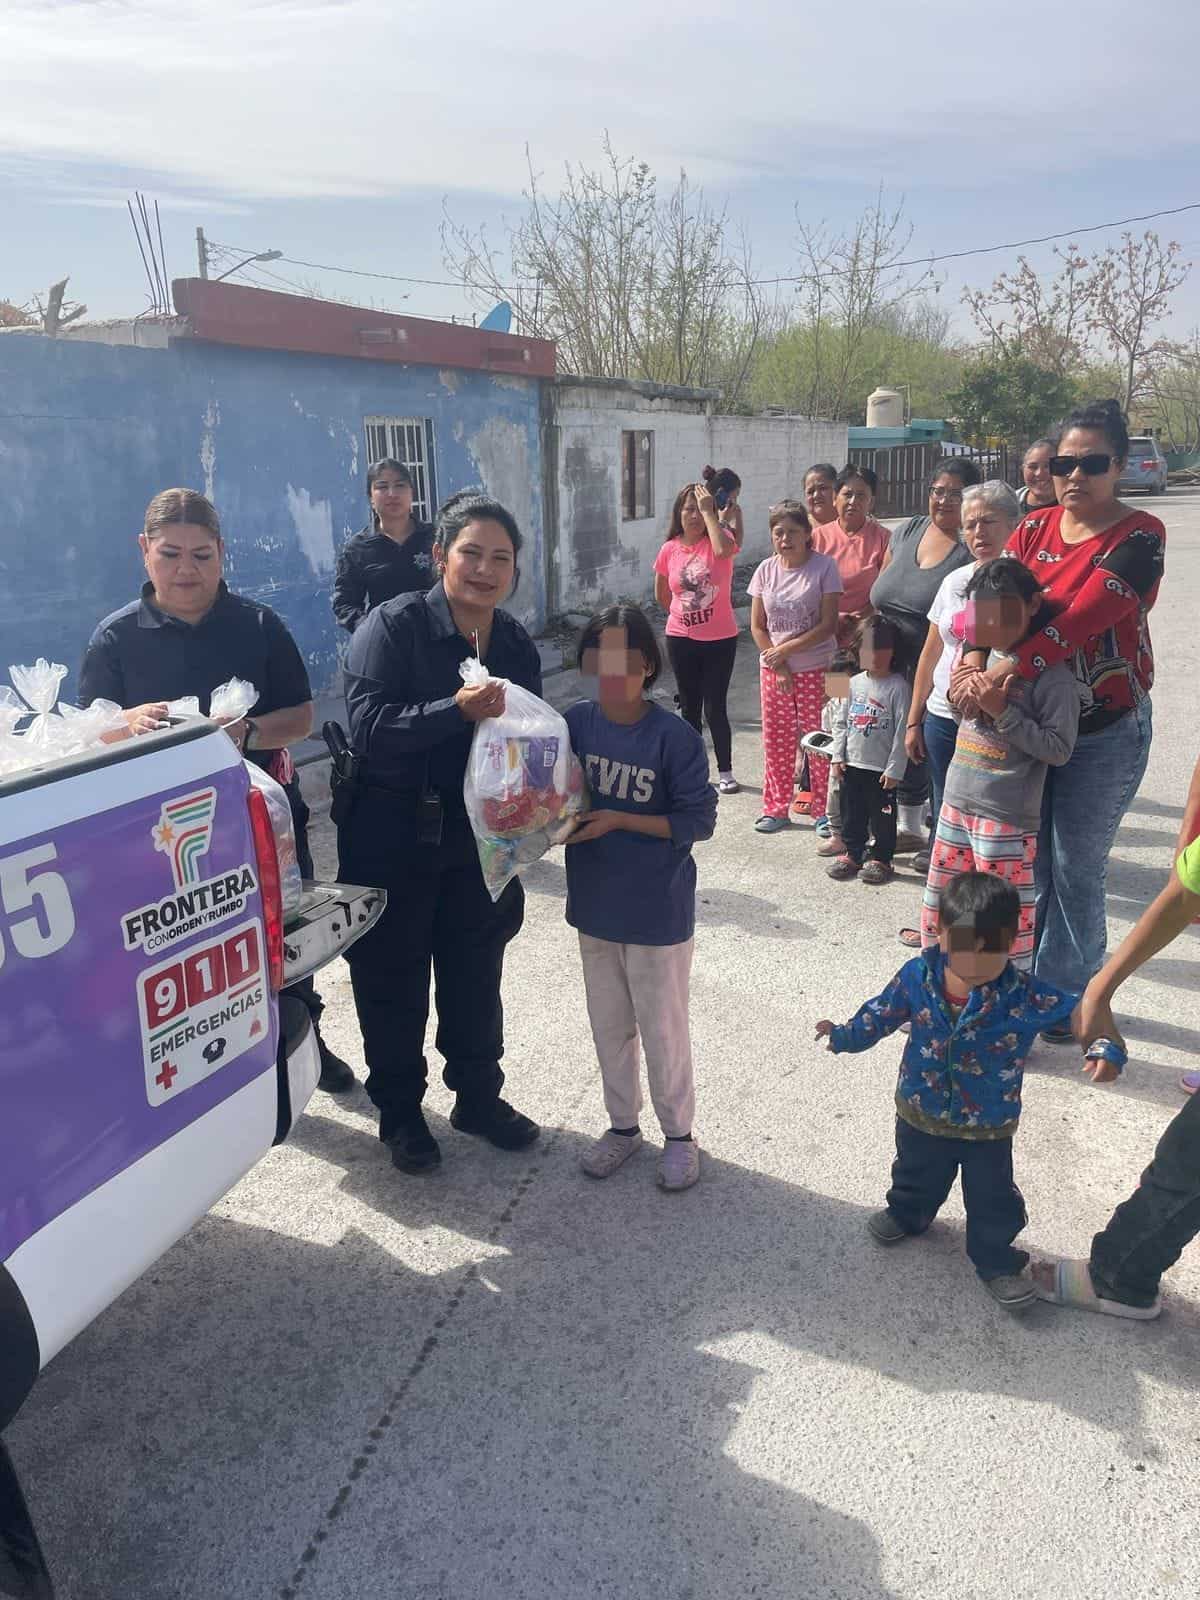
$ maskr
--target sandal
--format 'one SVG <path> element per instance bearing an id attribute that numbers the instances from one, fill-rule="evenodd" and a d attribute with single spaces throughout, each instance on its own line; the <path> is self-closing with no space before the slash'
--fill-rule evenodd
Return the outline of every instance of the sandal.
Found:
<path id="1" fill-rule="evenodd" d="M 917 928 L 902 928 L 899 933 L 899 941 L 905 948 L 919 950 L 923 948 L 921 933 Z"/>
<path id="2" fill-rule="evenodd" d="M 1148 1307 L 1140 1307 L 1100 1296 L 1096 1293 L 1087 1260 L 1061 1259 L 1036 1264 L 1033 1269 L 1034 1288 L 1038 1298 L 1048 1303 L 1125 1319 L 1147 1321 L 1157 1317 L 1163 1309 L 1160 1296 Z"/>

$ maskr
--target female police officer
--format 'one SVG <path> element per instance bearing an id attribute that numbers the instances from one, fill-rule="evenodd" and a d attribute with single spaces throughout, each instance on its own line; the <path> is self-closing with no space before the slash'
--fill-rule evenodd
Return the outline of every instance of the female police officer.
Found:
<path id="1" fill-rule="evenodd" d="M 366 1089 L 381 1113 L 380 1132 L 398 1169 L 414 1174 L 437 1166 L 441 1154 L 420 1110 L 428 1075 L 423 1051 L 432 965 L 438 1014 L 437 1047 L 445 1059 L 444 1081 L 457 1095 L 451 1126 L 512 1151 L 534 1142 L 540 1128 L 501 1099 L 503 1020 L 500 992 L 504 948 L 523 923 L 523 890 L 513 879 L 494 905 L 484 884 L 463 800 L 463 779 L 475 723 L 504 711 L 505 685 L 494 681 L 472 690 L 463 686 L 458 665 L 475 650 L 496 679 L 509 679 L 536 694 L 541 690 L 540 658 L 526 631 L 498 605 L 513 589 L 521 535 L 512 514 L 492 499 L 458 494 L 441 509 L 434 552 L 440 580 L 428 594 L 404 594 L 373 609 L 354 632 L 347 663 L 346 696 L 356 776 L 354 791 L 339 797 L 339 872 L 346 881 L 384 886 L 389 899 L 382 919 L 347 952 L 368 1070 Z"/>
<path id="2" fill-rule="evenodd" d="M 139 541 L 148 577 L 139 598 L 102 620 L 88 645 L 80 674 L 80 704 L 102 697 L 122 705 L 132 734 L 159 727 L 169 700 L 196 695 L 205 713 L 213 689 L 235 676 L 251 682 L 259 692 L 252 716 L 226 728 L 247 758 L 285 778 L 295 826 L 298 859 L 303 877 L 314 876 L 307 838 L 308 811 L 289 760 L 278 770 L 287 746 L 306 737 L 312 726 L 312 694 L 303 660 L 286 626 L 271 609 L 230 592 L 221 577 L 224 548 L 216 509 L 202 494 L 178 487 L 161 492 L 149 503 Z M 327 1048 L 316 1025 L 323 1006 L 310 978 L 290 989 L 310 1010 L 320 1049 L 320 1088 L 339 1093 L 354 1087 L 351 1069 Z"/>

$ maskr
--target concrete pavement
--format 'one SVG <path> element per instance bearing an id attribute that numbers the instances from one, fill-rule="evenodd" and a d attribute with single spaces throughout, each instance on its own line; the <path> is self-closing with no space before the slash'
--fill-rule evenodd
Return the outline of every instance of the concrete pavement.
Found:
<path id="1" fill-rule="evenodd" d="M 746 792 L 722 801 L 716 838 L 698 849 L 700 900 L 692 1010 L 705 1178 L 694 1192 L 666 1197 L 653 1188 L 657 1139 L 606 1184 L 583 1179 L 576 1157 L 604 1122 L 573 937 L 562 920 L 563 866 L 552 857 L 528 872 L 526 929 L 512 947 L 506 980 L 509 1094 L 548 1130 L 534 1152 L 506 1157 L 448 1129 L 449 1093 L 435 1080 L 429 1104 L 446 1160 L 433 1178 L 404 1179 L 383 1158 L 367 1099 L 317 1096 L 294 1141 L 272 1155 L 142 1281 L 55 1361 L 9 1435 L 64 1600 L 242 1597 L 611 1600 L 1042 1600 L 1046 1596 L 1180 1600 L 1200 1592 L 1200 1245 L 1172 1272 L 1162 1321 L 1134 1327 L 1039 1307 L 1016 1319 L 988 1300 L 965 1258 L 957 1196 L 926 1238 L 883 1253 L 863 1226 L 887 1185 L 898 1040 L 862 1057 L 832 1059 L 810 1042 L 818 1016 L 845 1017 L 902 963 L 895 929 L 915 916 L 920 884 L 908 873 L 881 891 L 826 880 L 808 831 L 755 835 L 760 770 L 754 656 L 745 648 L 735 677 L 736 765 Z M 1017 1159 L 1033 1250 L 1079 1252 L 1132 1185 L 1179 1100 L 1178 1073 L 1200 1060 L 1199 941 L 1194 930 L 1122 991 L 1133 1060 L 1119 1087 L 1088 1087 L 1072 1054 L 1039 1047 L 1031 1061 Z M 1116 939 L 1164 882 L 1182 798 L 1198 749 L 1200 493 L 1176 492 L 1151 507 L 1168 522 L 1168 577 L 1152 623 L 1160 669 L 1152 766 L 1112 856 L 1109 908 Z M 347 972 L 322 974 L 329 1039 L 358 1062 Z M 333 868 L 327 822 L 316 828 L 319 867 Z"/>

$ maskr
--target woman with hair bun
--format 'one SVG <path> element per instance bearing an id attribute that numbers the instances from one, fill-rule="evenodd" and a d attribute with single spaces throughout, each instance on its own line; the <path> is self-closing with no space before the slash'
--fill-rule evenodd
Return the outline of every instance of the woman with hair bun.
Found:
<path id="1" fill-rule="evenodd" d="M 1065 420 L 1049 464 L 1058 503 L 1025 516 L 1006 548 L 1037 575 L 1054 616 L 1030 638 L 985 670 L 981 653 L 967 654 L 951 680 L 951 699 L 962 708 L 976 709 L 987 690 L 1013 676 L 1028 685 L 1059 662 L 1072 667 L 1082 702 L 1078 739 L 1069 762 L 1050 771 L 1045 784 L 1036 868 L 1037 898 L 1034 973 L 1066 989 L 1081 992 L 1102 964 L 1106 948 L 1105 883 L 1108 857 L 1118 828 L 1145 774 L 1152 737 L 1151 689 L 1155 670 L 1147 616 L 1156 600 L 1164 566 L 1165 528 L 1157 517 L 1119 502 L 1115 491 L 1130 448 L 1126 420 L 1117 400 L 1084 405 Z M 1070 1040 L 1064 1029 L 1043 1035 L 1054 1043 Z"/>
<path id="2" fill-rule="evenodd" d="M 389 901 L 381 918 L 347 953 L 367 1065 L 366 1091 L 380 1112 L 380 1135 L 397 1170 L 412 1174 L 429 1171 L 440 1163 L 440 1149 L 421 1111 L 428 1077 L 424 1046 L 432 970 L 438 1018 L 436 1045 L 445 1060 L 444 1082 L 457 1095 L 450 1126 L 512 1152 L 535 1141 L 539 1127 L 500 1097 L 504 1043 L 501 983 L 505 948 L 522 927 L 524 900 L 520 880 L 512 879 L 494 903 L 485 885 L 462 792 L 475 726 L 505 710 L 505 679 L 540 695 L 541 671 L 538 650 L 521 624 L 501 607 L 516 586 L 521 534 L 513 515 L 491 497 L 458 495 L 440 510 L 434 554 L 439 580 L 427 594 L 407 592 L 374 608 L 353 635 L 345 668 L 350 741 L 366 775 L 338 824 L 339 874 L 343 880 L 386 887 Z M 466 687 L 458 668 L 474 654 L 492 674 L 482 686 Z"/>
<path id="3" fill-rule="evenodd" d="M 428 590 L 434 582 L 432 524 L 419 520 L 413 513 L 415 484 L 410 469 L 394 457 L 375 461 L 367 472 L 367 492 L 371 512 L 370 523 L 344 545 L 337 560 L 331 603 L 337 622 L 352 633 L 372 608 L 402 593 Z"/>

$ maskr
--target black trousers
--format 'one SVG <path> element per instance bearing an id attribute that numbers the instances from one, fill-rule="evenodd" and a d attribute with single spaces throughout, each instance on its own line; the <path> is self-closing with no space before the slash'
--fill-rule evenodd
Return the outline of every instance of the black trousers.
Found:
<path id="1" fill-rule="evenodd" d="M 676 681 L 681 714 L 697 732 L 702 732 L 702 715 L 708 726 L 719 772 L 732 771 L 732 736 L 727 707 L 727 698 L 734 667 L 737 644 L 736 635 L 728 639 L 704 641 L 666 635 L 668 656 Z"/>
<path id="2" fill-rule="evenodd" d="M 959 1171 L 967 1219 L 966 1250 L 981 1280 L 1019 1273 L 1029 1260 L 1027 1252 L 1014 1248 L 1012 1241 L 1028 1223 L 1024 1200 L 1013 1178 L 1012 1139 L 980 1140 L 948 1138 L 923 1132 L 898 1117 L 896 1123 L 896 1155 L 892 1170 L 892 1184 L 886 1198 L 887 1209 L 911 1235 L 927 1230 L 945 1201 Z"/>
<path id="3" fill-rule="evenodd" d="M 297 773 L 285 788 L 291 809 L 296 843 L 298 865 L 303 879 L 315 878 L 315 870 L 308 839 L 309 809 L 301 794 L 299 776 Z M 300 1000 L 309 1012 L 315 1028 L 325 1008 L 311 976 L 288 987 L 285 992 Z"/>
<path id="4" fill-rule="evenodd" d="M 1162 1134 L 1153 1158 L 1132 1195 L 1118 1206 L 1105 1229 L 1094 1237 L 1090 1259 L 1091 1276 L 1099 1293 L 1135 1306 L 1151 1306 L 1158 1294 L 1161 1274 L 1175 1263 L 1185 1246 L 1200 1233 L 1200 1094 L 1190 1096 Z"/>
<path id="5" fill-rule="evenodd" d="M 843 771 L 841 783 L 841 831 L 847 854 L 860 865 L 865 857 L 890 865 L 895 851 L 897 833 L 896 790 L 884 790 L 880 780 L 881 774 L 872 770 L 846 766 Z"/>
<path id="6" fill-rule="evenodd" d="M 461 1099 L 485 1103 L 499 1095 L 504 1079 L 499 1063 L 503 1053 L 502 967 L 505 948 L 523 924 L 524 898 L 520 882 L 514 878 L 494 904 L 484 886 L 475 841 L 464 814 L 445 814 L 441 844 L 425 846 L 416 840 L 415 798 L 372 791 L 362 794 L 338 832 L 340 877 L 345 881 L 386 888 L 389 901 L 380 922 L 347 952 L 368 1073 L 366 1091 L 381 1113 L 380 1136 L 386 1140 L 421 1103 L 429 1077 L 423 1050 L 432 970 L 438 1021 L 435 1045 L 445 1060 L 444 1081 Z"/>

